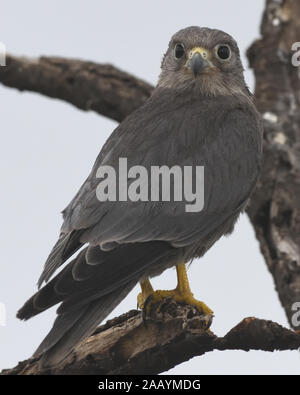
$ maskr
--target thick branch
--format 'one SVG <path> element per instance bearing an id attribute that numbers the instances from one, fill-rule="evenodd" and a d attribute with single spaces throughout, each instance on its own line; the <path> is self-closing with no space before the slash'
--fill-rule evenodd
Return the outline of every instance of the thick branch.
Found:
<path id="1" fill-rule="evenodd" d="M 300 0 L 286 0 L 281 2 L 268 0 L 261 27 L 262 38 L 254 43 L 248 51 L 248 55 L 251 66 L 255 72 L 256 84 L 255 94 L 257 106 L 262 114 L 265 121 L 264 144 L 264 169 L 261 180 L 251 201 L 251 205 L 248 211 L 268 267 L 274 278 L 277 291 L 290 323 L 292 324 L 292 304 L 300 301 L 300 94 L 300 68 L 292 65 L 292 44 L 300 40 Z"/>
<path id="2" fill-rule="evenodd" d="M 64 362 L 61 366 L 47 370 L 40 370 L 38 360 L 29 360 L 21 362 L 14 369 L 2 371 L 4 375 L 79 374 L 156 374 L 165 371 L 195 356 L 201 355 L 214 350 L 262 350 L 266 351 L 283 350 L 293 350 L 300 347 L 300 334 L 287 329 L 271 321 L 267 321 L 251 317 L 244 320 L 223 337 L 218 337 L 206 329 L 211 320 L 211 316 L 202 316 L 191 306 L 177 304 L 172 300 L 168 300 L 161 303 L 154 316 L 150 316 L 144 325 L 140 312 L 134 310 L 112 320 L 97 329 L 95 334 L 80 344 Z"/>
<path id="3" fill-rule="evenodd" d="M 265 164 L 261 179 L 248 211 L 268 267 L 273 276 L 280 299 L 292 324 L 292 303 L 300 301 L 300 113 L 300 78 L 299 68 L 292 65 L 292 43 L 300 41 L 300 2 L 296 0 L 268 0 L 261 27 L 262 38 L 254 43 L 248 51 L 249 60 L 256 77 L 255 94 L 257 105 L 265 120 L 264 148 Z M 239 349 L 243 350 L 256 349 L 271 351 L 275 349 L 294 349 L 299 347 L 299 335 L 269 321 L 247 318 L 222 339 L 204 331 L 206 318 L 196 316 L 188 319 L 189 309 L 177 306 L 178 314 L 167 319 L 166 323 L 150 322 L 145 329 L 138 312 L 133 312 L 101 328 L 98 333 L 79 346 L 62 367 L 47 373 L 85 373 L 158 373 L 188 359 L 212 350 Z M 36 60 L 7 56 L 7 67 L 0 67 L 0 83 L 21 90 L 34 91 L 67 101 L 84 110 L 90 109 L 119 121 L 144 102 L 154 88 L 149 85 L 109 65 L 99 65 L 89 62 L 44 57 Z M 25 361 L 5 374 L 40 374 L 36 361 Z"/>
<path id="4" fill-rule="evenodd" d="M 111 65 L 102 65 L 91 62 L 72 59 L 66 59 L 55 57 L 42 57 L 38 59 L 19 57 L 8 55 L 6 59 L 6 66 L 0 68 L 0 82 L 6 86 L 16 88 L 21 91 L 29 91 L 38 92 L 50 97 L 64 100 L 83 110 L 92 110 L 117 121 L 121 121 L 131 112 L 142 104 L 150 94 L 153 88 L 151 85 L 118 69 Z"/>

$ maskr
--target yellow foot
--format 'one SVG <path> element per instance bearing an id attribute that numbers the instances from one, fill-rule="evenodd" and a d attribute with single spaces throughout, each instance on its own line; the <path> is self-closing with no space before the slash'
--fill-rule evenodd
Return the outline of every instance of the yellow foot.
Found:
<path id="1" fill-rule="evenodd" d="M 138 307 L 143 310 L 143 317 L 147 316 L 149 312 L 153 310 L 157 304 L 163 300 L 163 299 L 172 298 L 177 302 L 182 303 L 193 306 L 201 313 L 205 315 L 213 315 L 213 311 L 204 303 L 195 299 L 193 294 L 190 289 L 186 271 L 185 264 L 183 263 L 176 266 L 177 275 L 178 281 L 177 287 L 173 290 L 160 290 L 154 291 L 150 282 L 148 279 L 144 280 L 140 282 L 142 292 L 138 295 L 137 302 Z"/>
<path id="2" fill-rule="evenodd" d="M 147 279 L 141 282 L 140 283 L 142 291 L 142 292 L 139 293 L 137 297 L 137 308 L 143 309 L 145 302 L 150 295 L 154 292 L 153 288 L 149 280 Z"/>
<path id="3" fill-rule="evenodd" d="M 139 308 L 147 310 L 145 312 L 146 315 L 160 302 L 164 299 L 171 298 L 175 300 L 176 302 L 181 303 L 187 304 L 193 306 L 201 313 L 205 315 L 213 315 L 213 312 L 205 303 L 194 298 L 193 294 L 190 292 L 186 292 L 182 293 L 176 288 L 173 290 L 159 290 L 151 292 L 146 299 L 144 296 L 142 299 L 142 294 L 139 294 L 138 300 L 139 298 L 141 302 L 139 305 Z"/>

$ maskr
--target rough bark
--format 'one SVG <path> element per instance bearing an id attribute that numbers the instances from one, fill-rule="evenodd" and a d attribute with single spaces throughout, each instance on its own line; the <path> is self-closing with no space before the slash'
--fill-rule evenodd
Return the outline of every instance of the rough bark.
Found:
<path id="1" fill-rule="evenodd" d="M 268 267 L 273 276 L 278 294 L 287 316 L 292 326 L 292 305 L 296 302 L 300 302 L 300 68 L 292 65 L 292 44 L 300 40 L 300 2 L 296 0 L 288 0 L 282 1 L 268 0 L 263 17 L 261 28 L 262 38 L 254 43 L 248 50 L 248 57 L 255 74 L 256 84 L 255 92 L 256 104 L 264 119 L 264 168 L 261 180 L 252 199 L 248 212 L 251 221 L 253 225 Z"/>
<path id="2" fill-rule="evenodd" d="M 6 66 L 0 68 L 0 82 L 6 86 L 16 88 L 21 91 L 31 91 L 40 93 L 49 97 L 60 99 L 70 103 L 83 110 L 92 110 L 117 121 L 121 121 L 130 113 L 144 102 L 148 97 L 153 89 L 151 85 L 118 69 L 110 64 L 102 65 L 91 62 L 74 59 L 67 59 L 56 57 L 40 57 L 39 59 L 7 55 L 6 62 Z"/>
<path id="3" fill-rule="evenodd" d="M 152 315 L 144 323 L 140 311 L 133 310 L 108 322 L 97 329 L 93 336 L 81 343 L 59 367 L 46 370 L 40 369 L 38 359 L 19 362 L 17 367 L 2 372 L 3 375 L 55 375 L 53 374 L 64 375 L 92 374 L 96 375 L 129 374 L 157 374 L 165 371 L 193 357 L 201 355 L 214 350 L 262 350 L 266 351 L 283 350 L 292 350 L 300 347 L 300 334 L 285 328 L 271 321 L 260 320 L 252 317 L 246 318 L 223 337 L 218 337 L 207 328 L 211 322 L 211 316 L 200 315 L 192 306 L 176 304 L 173 300 L 166 300 L 161 303 Z"/>
<path id="4" fill-rule="evenodd" d="M 300 112 L 300 68 L 292 65 L 292 43 L 300 41 L 300 2 L 296 0 L 267 0 L 261 27 L 262 37 L 248 49 L 248 58 L 256 76 L 255 98 L 257 106 L 264 119 L 264 167 L 260 182 L 248 208 L 248 214 L 253 225 L 268 267 L 273 277 L 279 297 L 292 326 L 292 305 L 300 300 Z M 83 342 L 61 368 L 46 373 L 128 373 L 158 373 L 190 358 L 212 350 L 239 349 L 245 350 L 258 349 L 269 351 L 276 349 L 294 349 L 299 347 L 299 335 L 269 321 L 247 318 L 234 328 L 223 339 L 204 331 L 203 326 L 208 318 L 195 316 L 190 320 L 188 308 L 177 307 L 177 315 L 166 318 L 164 323 L 155 320 L 144 327 L 139 313 L 132 312 L 100 328 L 97 334 Z M 99 65 L 90 62 L 44 57 L 36 60 L 8 56 L 6 67 L 0 67 L 0 83 L 17 89 L 34 91 L 69 102 L 84 110 L 92 110 L 119 121 L 144 102 L 154 87 L 109 65 Z M 4 374 L 40 374 L 37 361 L 25 361 Z"/>

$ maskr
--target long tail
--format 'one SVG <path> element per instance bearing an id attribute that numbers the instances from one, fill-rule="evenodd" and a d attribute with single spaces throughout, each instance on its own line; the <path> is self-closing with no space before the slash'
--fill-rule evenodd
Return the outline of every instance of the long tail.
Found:
<path id="1" fill-rule="evenodd" d="M 61 362 L 73 350 L 74 346 L 78 344 L 87 337 L 93 333 L 96 328 L 113 310 L 127 295 L 135 285 L 134 281 L 113 292 L 102 297 L 76 310 L 66 314 L 58 315 L 51 330 L 35 352 L 34 357 L 42 356 L 40 362 L 43 367 L 55 366 Z"/>
<path id="2" fill-rule="evenodd" d="M 60 363 L 72 350 L 78 343 L 91 334 L 94 330 L 127 295 L 152 264 L 156 264 L 175 250 L 166 243 L 157 241 L 147 243 L 125 244 L 111 251 L 106 252 L 101 250 L 99 246 L 90 246 L 79 252 L 76 258 L 65 266 L 54 278 L 29 299 L 17 313 L 18 318 L 26 320 L 57 304 L 61 303 L 57 311 L 58 315 L 51 330 L 36 351 L 34 356 L 40 356 L 43 367 L 49 367 Z"/>

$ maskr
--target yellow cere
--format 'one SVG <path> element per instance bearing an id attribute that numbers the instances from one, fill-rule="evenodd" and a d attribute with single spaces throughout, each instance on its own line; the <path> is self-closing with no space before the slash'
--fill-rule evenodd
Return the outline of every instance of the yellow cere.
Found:
<path id="1" fill-rule="evenodd" d="M 210 57 L 210 51 L 209 51 L 206 49 L 202 47 L 194 47 L 190 52 L 189 56 L 190 58 L 196 53 L 200 53 L 203 59 L 209 59 Z"/>

